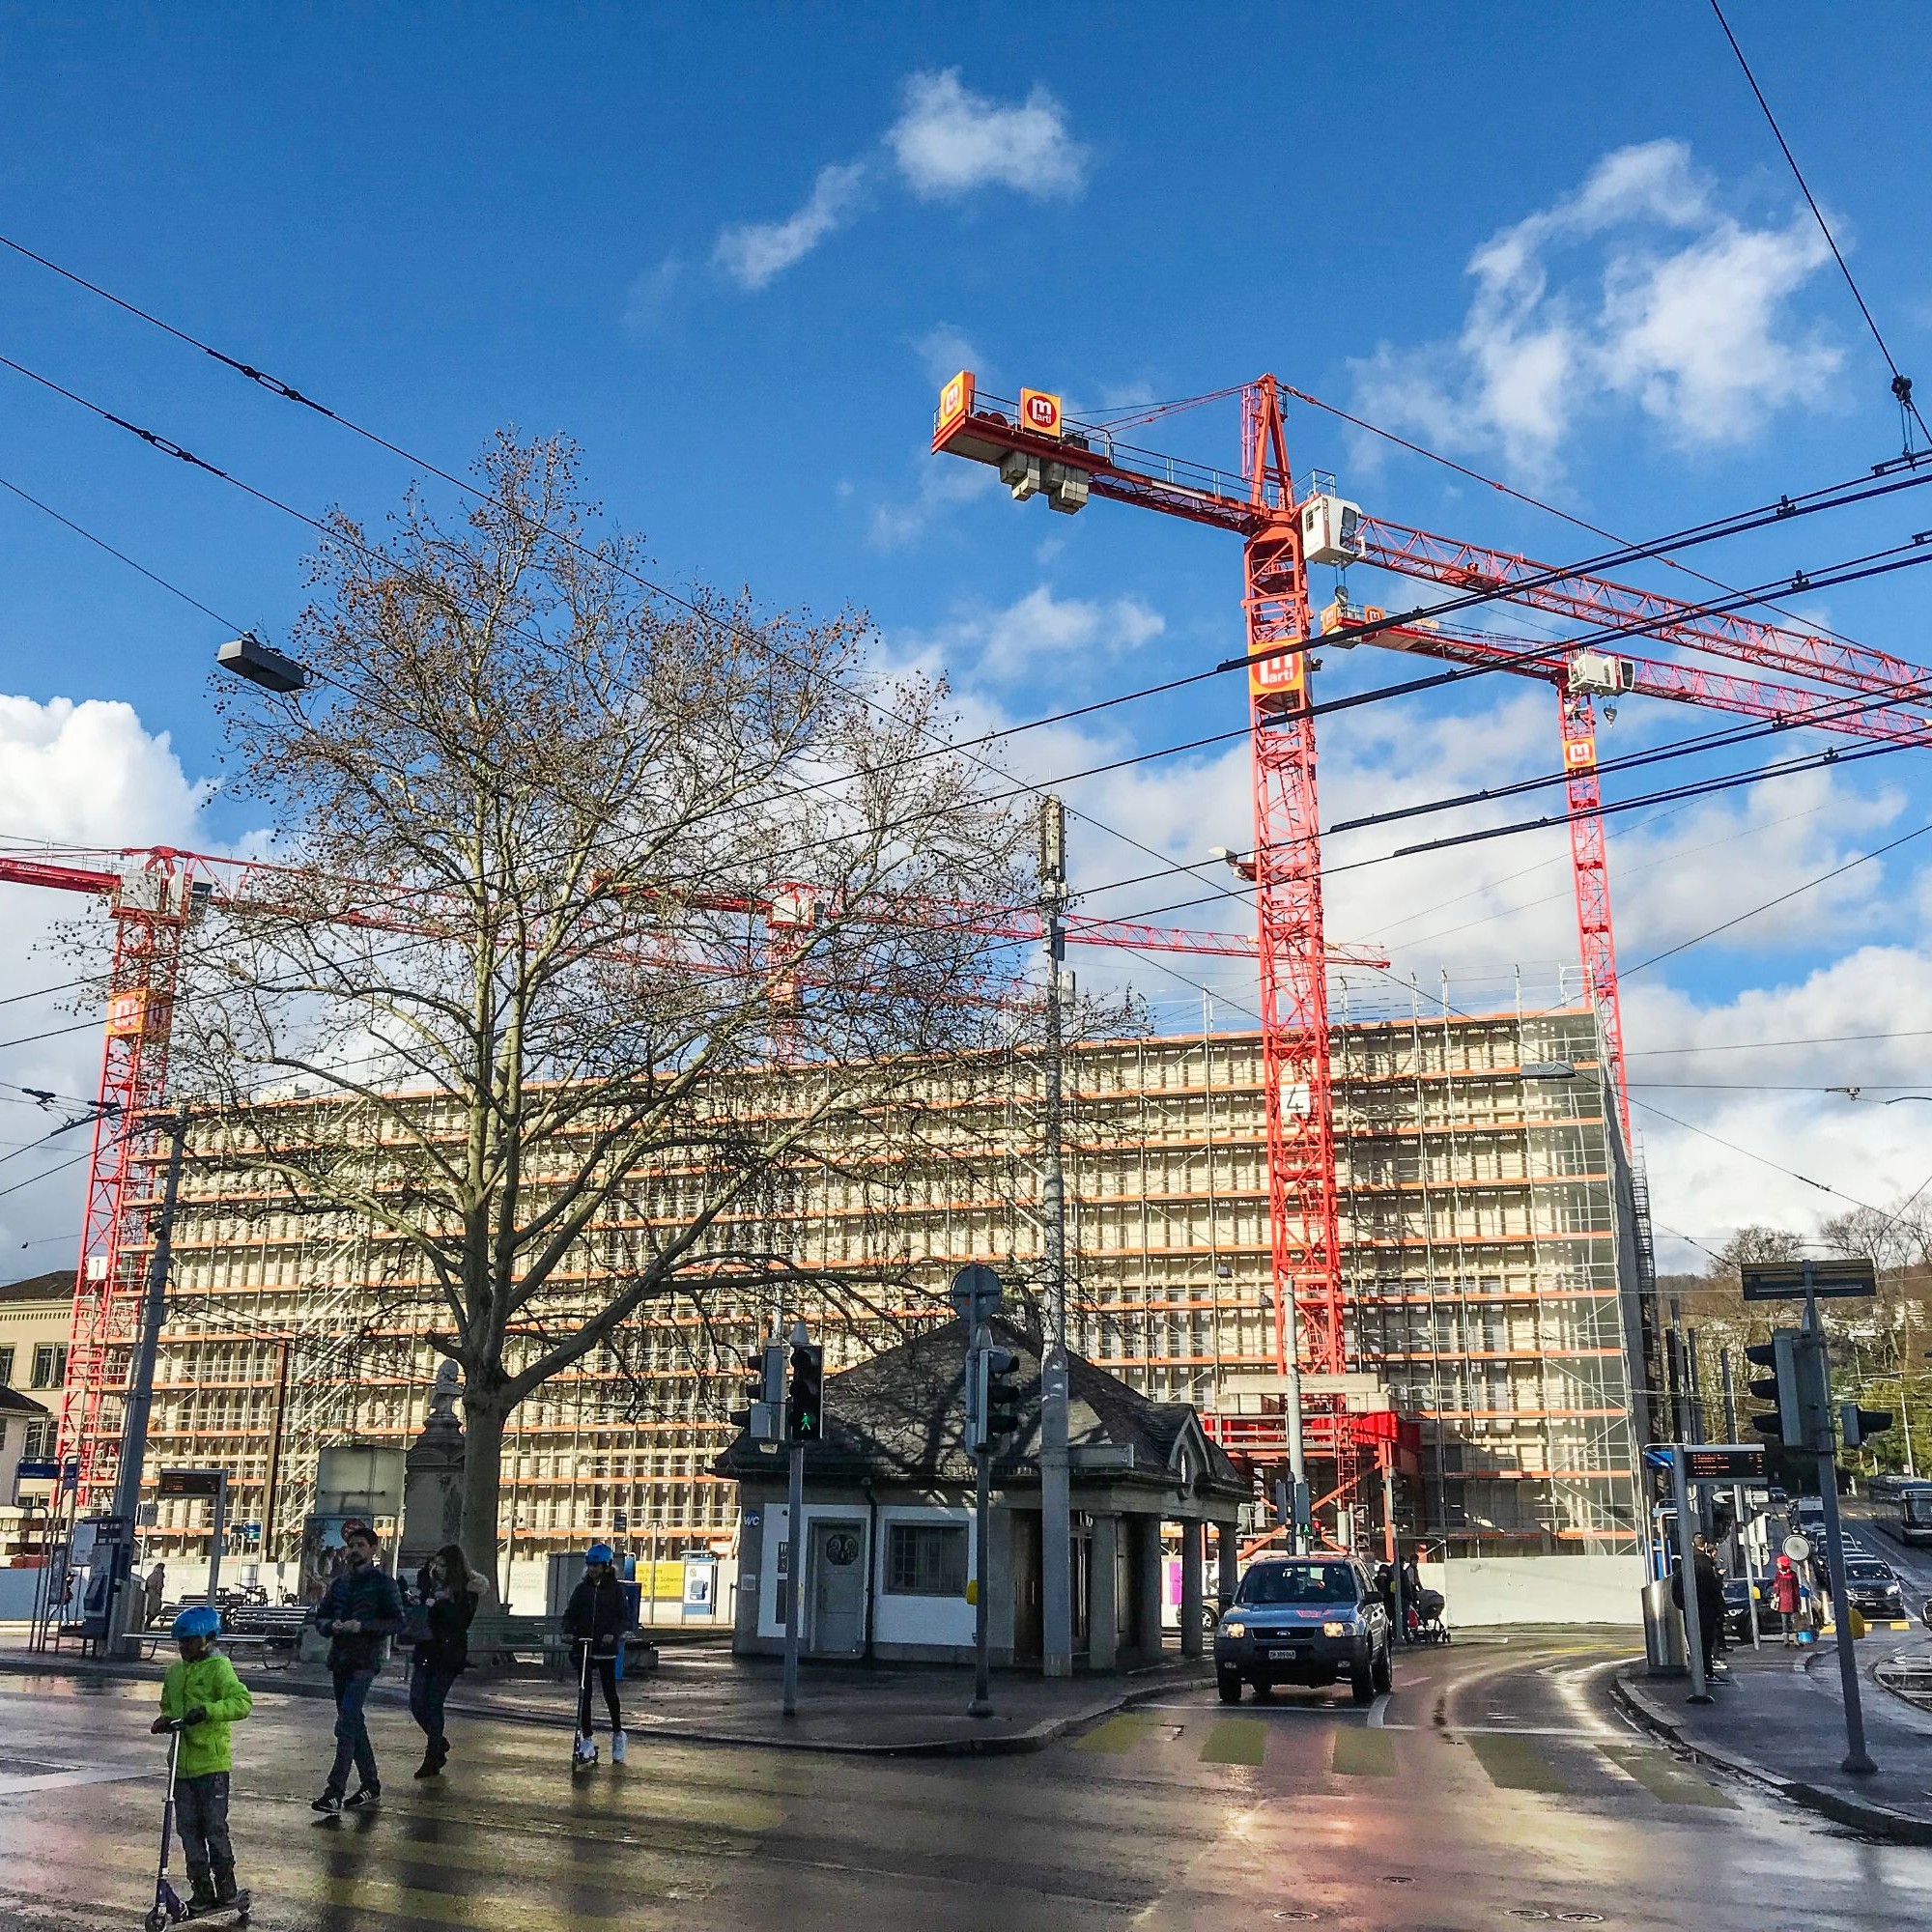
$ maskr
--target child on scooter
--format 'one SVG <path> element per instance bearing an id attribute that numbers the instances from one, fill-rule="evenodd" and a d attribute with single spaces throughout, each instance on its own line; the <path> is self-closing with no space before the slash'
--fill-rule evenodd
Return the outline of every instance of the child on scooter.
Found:
<path id="1" fill-rule="evenodd" d="M 180 1648 L 180 1660 L 170 1667 L 160 1692 L 161 1715 L 151 1727 L 155 1734 L 180 1729 L 176 1774 L 176 1823 L 192 1887 L 190 1909 L 199 1913 L 236 1904 L 238 1896 L 228 1821 L 232 1724 L 249 1717 L 253 1700 L 226 1657 L 215 1647 L 220 1616 L 211 1605 L 194 1605 L 181 1611 L 171 1629 Z"/>

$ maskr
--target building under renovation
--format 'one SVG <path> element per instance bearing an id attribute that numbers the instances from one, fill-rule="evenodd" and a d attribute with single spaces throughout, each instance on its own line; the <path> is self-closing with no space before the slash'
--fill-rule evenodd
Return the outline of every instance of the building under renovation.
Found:
<path id="1" fill-rule="evenodd" d="M 1602 1079 L 1597 1019 L 1580 996 L 1525 1007 L 1512 990 L 1487 1001 L 1445 984 L 1439 995 L 1391 988 L 1372 1010 L 1345 991 L 1332 1039 L 1342 1236 L 1352 1359 L 1417 1426 L 1394 1490 L 1397 1526 L 1433 1559 L 1633 1558 L 1637 1548 L 1645 1346 L 1641 1209 Z M 1070 1347 L 1154 1398 L 1193 1402 L 1232 1447 L 1276 1367 L 1260 1039 L 1251 1033 L 1206 1032 L 1069 1047 L 1065 1087 Z M 176 1296 L 160 1362 L 148 1466 L 220 1463 L 232 1472 L 233 1558 L 293 1563 L 322 1445 L 346 1439 L 405 1445 L 421 1426 L 437 1358 L 383 1293 L 365 1232 L 245 1209 L 191 1167 L 175 1237 Z M 742 1354 L 781 1311 L 769 1298 L 655 1304 L 633 1339 L 548 1383 L 523 1406 L 506 1446 L 504 1532 L 518 1569 L 597 1533 L 666 1551 L 732 1538 L 735 1485 L 713 1470 L 738 1400 Z M 922 1098 L 936 1157 L 899 1181 L 884 1216 L 845 1174 L 806 1180 L 786 1209 L 785 1236 L 796 1264 L 851 1269 L 886 1236 L 898 1265 L 867 1319 L 787 1300 L 827 1337 L 829 1367 L 843 1367 L 947 1311 L 942 1294 L 959 1264 L 989 1260 L 1021 1296 L 1040 1282 L 1042 1066 L 1033 1052 L 946 1074 Z M 185 1559 L 206 1547 L 195 1503 L 161 1502 L 157 1553 Z M 594 1296 L 600 1241 L 586 1244 L 582 1291 Z M 1270 1493 L 1273 1468 L 1255 1468 L 1258 1497 Z"/>

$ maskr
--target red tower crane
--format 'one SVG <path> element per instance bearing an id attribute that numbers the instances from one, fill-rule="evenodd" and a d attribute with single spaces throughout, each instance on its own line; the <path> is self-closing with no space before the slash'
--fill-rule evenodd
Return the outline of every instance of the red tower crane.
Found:
<path id="1" fill-rule="evenodd" d="M 1267 375 L 1243 387 L 1240 469 L 1219 469 L 1119 443 L 1108 430 L 1065 418 L 1059 396 L 1027 388 L 1016 401 L 980 394 L 970 371 L 943 385 L 933 426 L 932 449 L 994 466 L 1017 501 L 1037 495 L 1069 515 L 1097 496 L 1230 531 L 1241 539 L 1255 825 L 1252 871 L 1257 904 L 1278 1369 L 1344 1374 L 1351 1364 L 1340 1266 L 1317 801 L 1317 763 L 1306 650 L 1321 634 L 1311 620 L 1308 565 L 1364 563 L 1412 578 L 1488 592 L 1610 632 L 1651 635 L 1682 649 L 1866 695 L 1873 702 L 1849 707 L 1817 690 L 1554 642 L 1538 651 L 1423 622 L 1376 634 L 1374 642 L 1538 678 L 1556 685 L 1581 956 L 1628 1143 L 1629 1108 L 1596 742 L 1595 698 L 1634 692 L 1850 734 L 1932 744 L 1932 717 L 1911 708 L 1926 701 L 1932 673 L 1883 652 L 1731 614 L 1715 615 L 1656 593 L 1369 518 L 1327 489 L 1297 497 L 1287 450 L 1281 387 Z M 1363 1433 L 1332 1413 L 1308 1416 L 1307 1443 L 1336 1455 L 1338 1498 L 1358 1481 Z M 1292 1358 L 1288 1309 L 1299 1333 Z"/>
<path id="2" fill-rule="evenodd" d="M 142 1301 L 138 1271 L 147 1233 L 141 1222 L 146 1190 L 133 1184 L 135 1173 L 155 1161 L 153 1121 L 165 1105 L 169 1047 L 185 937 L 199 908 L 212 903 L 273 905 L 286 888 L 288 869 L 163 847 L 75 852 L 82 865 L 0 853 L 0 883 L 76 893 L 104 902 L 113 929 L 103 1049 L 58 1435 L 60 1456 L 73 1463 L 78 1506 L 112 1485 L 120 1442 L 107 1406 L 120 1400 Z M 1179 929 L 1075 916 L 1066 923 L 1069 943 L 1137 951 L 1253 958 L 1256 943 L 1245 934 Z M 343 881 L 328 915 L 335 923 L 399 931 L 435 932 L 434 908 L 381 888 Z M 762 897 L 685 894 L 685 902 L 762 920 L 770 935 L 787 935 L 766 949 L 773 957 L 812 921 L 813 889 L 787 882 Z M 988 936 L 1037 941 L 1045 925 L 1033 909 L 907 902 L 880 909 L 880 918 L 963 921 Z M 1367 948 L 1336 948 L 1331 963 L 1387 966 L 1386 956 Z M 774 998 L 781 997 L 784 974 L 771 974 Z"/>

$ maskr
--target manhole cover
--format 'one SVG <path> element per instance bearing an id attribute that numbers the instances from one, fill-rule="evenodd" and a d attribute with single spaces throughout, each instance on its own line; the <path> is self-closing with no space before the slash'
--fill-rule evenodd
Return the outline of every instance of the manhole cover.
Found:
<path id="1" fill-rule="evenodd" d="M 1579 1911 L 1559 1913 L 1556 1916 L 1560 1922 L 1580 1923 L 1605 1923 L 1604 1916 L 1593 1912 Z"/>
<path id="2" fill-rule="evenodd" d="M 1538 1921 L 1548 1921 L 1554 1916 L 1541 1908 L 1512 1908 L 1509 1915 L 1523 1919 Z"/>
<path id="3" fill-rule="evenodd" d="M 1296 1909 L 1282 1909 L 1270 1912 L 1267 1916 L 1275 1921 L 1297 1922 L 1312 1922 L 1317 1920 L 1320 1915 L 1316 1911 Z"/>
<path id="4" fill-rule="evenodd" d="M 1395 1885 L 1408 1885 L 1414 1883 L 1414 1879 L 1410 1876 L 1403 1875 L 1384 1875 L 1383 1882 Z"/>

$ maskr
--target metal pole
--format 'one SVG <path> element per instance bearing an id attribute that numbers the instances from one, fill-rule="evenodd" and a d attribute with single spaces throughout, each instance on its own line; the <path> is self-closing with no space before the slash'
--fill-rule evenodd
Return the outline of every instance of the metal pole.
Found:
<path id="1" fill-rule="evenodd" d="M 131 1562 L 132 1531 L 138 1510 L 159 1338 L 164 1321 L 173 1226 L 185 1148 L 185 1115 L 175 1115 L 166 1124 L 170 1142 L 160 1214 L 156 1224 L 141 1334 L 130 1375 L 114 1496 L 114 1515 L 128 1525 L 127 1562 Z M 105 1625 L 110 1640 L 125 1636 L 120 1620 L 131 1600 L 126 1573 L 114 1578 L 114 1596 L 108 1604 Z"/>
<path id="2" fill-rule="evenodd" d="M 207 1588 L 207 1600 L 211 1607 L 218 1608 L 217 1589 L 226 1527 L 228 1477 L 223 1469 L 218 1476 L 217 1490 L 214 1499 L 211 1557 Z"/>
<path id="3" fill-rule="evenodd" d="M 1719 1350 L 1722 1396 L 1726 1420 L 1726 1441 L 1736 1443 L 1739 1439 L 1739 1427 L 1731 1364 L 1730 1350 L 1726 1348 Z M 1738 1493 L 1742 1497 L 1742 1487 Z"/>
<path id="4" fill-rule="evenodd" d="M 1041 1374 L 1041 1569 L 1042 1671 L 1047 1678 L 1072 1675 L 1071 1529 L 1068 1422 L 1065 1200 L 1062 1106 L 1064 920 L 1067 882 L 1064 805 L 1056 798 L 1045 798 L 1040 808 L 1040 878 L 1047 945 L 1044 1158 L 1043 1198 L 1047 1301 L 1045 1349 Z"/>
<path id="5" fill-rule="evenodd" d="M 1908 1404 L 1908 1376 L 1911 1357 L 1911 1325 L 1910 1303 L 1905 1301 L 1901 1306 L 1902 1325 L 1899 1377 L 1899 1424 L 1904 1439 L 1905 1475 L 1916 1480 L 1917 1475 L 1912 1439 L 1911 1421 Z"/>
<path id="6" fill-rule="evenodd" d="M 274 1560 L 272 1553 L 277 1527 L 279 1483 L 283 1432 L 293 1337 L 285 1336 L 279 1339 L 280 1357 L 263 1507 L 262 1557 L 265 1563 Z"/>
<path id="7" fill-rule="evenodd" d="M 982 1450 L 976 1456 L 977 1495 L 975 1608 L 976 1677 L 974 1696 L 968 1708 L 968 1716 L 979 1718 L 994 1716 L 990 1695 L 990 1669 L 988 1621 L 989 1573 L 988 1533 L 990 1503 L 990 1452 Z"/>
<path id="8" fill-rule="evenodd" d="M 1740 1483 L 1734 1487 L 1734 1510 L 1739 1547 L 1743 1553 L 1747 1587 L 1747 1600 L 1751 1644 L 1754 1650 L 1761 1648 L 1759 1621 L 1757 1607 L 1756 1577 L 1752 1568 L 1749 1538 L 1745 1525 L 1745 1487 Z M 1726 1353 L 1725 1362 L 1726 1401 L 1730 1400 L 1728 1357 Z M 1732 1417 L 1732 1432 L 1735 1436 L 1735 1416 Z"/>
<path id="9" fill-rule="evenodd" d="M 1835 1449 L 1828 1405 L 1816 1443 L 1820 1492 L 1824 1512 L 1829 1574 L 1832 1591 L 1848 1749 L 1840 1768 L 1849 1774 L 1870 1774 L 1878 1769 L 1867 1751 L 1862 1715 L 1861 1688 L 1851 1625 L 1851 1611 L 1846 1583 L 1842 1529 L 1838 1501 Z M 1816 1304 L 1809 1261 L 1804 1266 L 1805 1293 L 1804 1326 L 1807 1333 L 1818 1338 L 1825 1386 L 1829 1392 L 1829 1360 Z"/>
<path id="10" fill-rule="evenodd" d="M 1690 1514 L 1690 1500 L 1684 1463 L 1684 1445 L 1680 1443 L 1672 1449 L 1672 1479 L 1676 1511 L 1687 1660 L 1692 1689 L 1689 1703 L 1701 1704 L 1713 1703 L 1704 1670 L 1700 1613 L 1695 1587 L 1695 1571 Z"/>
<path id="11" fill-rule="evenodd" d="M 804 1444 L 795 1440 L 789 1443 L 787 1546 L 787 1573 L 784 1582 L 784 1647 L 781 1714 L 788 1718 L 796 1715 L 800 1626 L 799 1605 L 801 1588 Z"/>
<path id="12" fill-rule="evenodd" d="M 1286 1339 L 1287 1390 L 1285 1422 L 1291 1472 L 1290 1554 L 1304 1554 L 1310 1544 L 1309 1518 L 1310 1493 L 1306 1474 L 1302 1396 L 1299 1365 L 1298 1312 L 1292 1287 L 1281 1291 L 1288 1296 L 1283 1315 Z"/>

